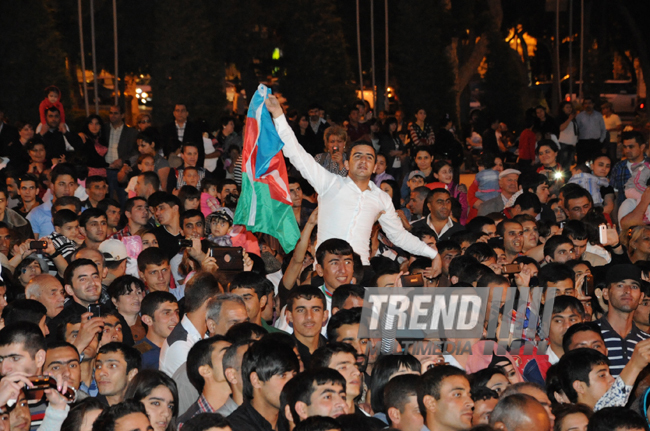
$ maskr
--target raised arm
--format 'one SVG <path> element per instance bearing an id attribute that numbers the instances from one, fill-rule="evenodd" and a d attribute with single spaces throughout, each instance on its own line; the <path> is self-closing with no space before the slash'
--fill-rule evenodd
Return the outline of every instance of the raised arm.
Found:
<path id="1" fill-rule="evenodd" d="M 301 236 L 294 250 L 293 255 L 287 268 L 284 273 L 282 280 L 283 285 L 287 290 L 291 290 L 301 274 L 303 267 L 303 263 L 309 244 L 309 240 L 314 228 L 317 225 L 318 211 L 317 207 L 310 216 L 302 231 Z"/>
<path id="2" fill-rule="evenodd" d="M 390 240 L 395 246 L 399 247 L 408 252 L 420 256 L 424 256 L 433 260 L 433 265 L 435 276 L 440 275 L 441 263 L 438 252 L 407 231 L 403 226 L 399 217 L 396 212 L 387 194 L 386 196 L 386 202 L 384 206 L 384 213 L 378 220 L 384 232 Z"/>
<path id="3" fill-rule="evenodd" d="M 341 176 L 329 172 L 323 167 L 317 163 L 311 155 L 307 153 L 299 143 L 292 129 L 288 124 L 284 115 L 283 110 L 275 96 L 270 95 L 265 103 L 274 120 L 275 128 L 284 144 L 283 149 L 284 155 L 288 157 L 293 165 L 301 174 L 314 188 L 317 193 L 322 194 Z"/>

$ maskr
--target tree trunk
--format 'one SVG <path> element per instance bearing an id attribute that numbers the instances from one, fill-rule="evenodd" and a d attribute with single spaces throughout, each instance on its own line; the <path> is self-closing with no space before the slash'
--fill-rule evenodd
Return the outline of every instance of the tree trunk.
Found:
<path id="1" fill-rule="evenodd" d="M 637 46 L 639 57 L 640 66 L 643 73 L 644 80 L 650 79 L 650 57 L 648 54 L 648 47 L 647 47 L 643 36 L 634 18 L 627 7 L 617 1 L 617 4 L 622 15 L 626 21 L 628 28 L 632 33 L 633 37 L 637 42 Z M 650 109 L 647 102 L 645 109 L 647 114 L 650 114 Z"/>
<path id="2" fill-rule="evenodd" d="M 458 63 L 457 48 L 458 38 L 451 39 L 454 53 L 450 58 L 453 67 L 455 86 L 456 111 L 460 121 L 460 96 L 476 72 L 483 59 L 487 53 L 489 31 L 499 31 L 503 20 L 503 13 L 501 0 L 488 0 L 488 4 L 493 20 L 493 27 L 481 35 L 467 61 L 460 68 Z M 449 9 L 451 6 L 450 0 L 445 0 L 449 5 Z"/>

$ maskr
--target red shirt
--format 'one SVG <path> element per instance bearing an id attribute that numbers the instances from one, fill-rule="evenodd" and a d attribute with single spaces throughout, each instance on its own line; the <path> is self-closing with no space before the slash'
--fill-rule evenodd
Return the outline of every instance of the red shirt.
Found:
<path id="1" fill-rule="evenodd" d="M 521 134 L 519 140 L 519 158 L 523 160 L 531 160 L 531 161 L 535 159 L 536 135 L 535 133 L 528 129 L 525 129 Z"/>

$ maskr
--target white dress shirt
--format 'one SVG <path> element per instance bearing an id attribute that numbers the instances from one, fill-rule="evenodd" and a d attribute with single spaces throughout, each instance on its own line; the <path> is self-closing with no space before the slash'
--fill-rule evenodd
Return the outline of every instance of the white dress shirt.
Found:
<path id="1" fill-rule="evenodd" d="M 187 334 L 182 334 L 182 337 L 177 340 L 173 340 L 171 346 L 169 343 L 169 337 L 165 340 L 161 349 L 159 361 L 159 370 L 164 372 L 171 377 L 174 373 L 187 359 L 188 354 L 191 348 L 196 342 L 200 341 L 203 337 L 194 326 L 186 314 L 180 322 L 180 324 Z"/>
<path id="2" fill-rule="evenodd" d="M 391 198 L 370 180 L 367 190 L 361 191 L 351 178 L 332 174 L 316 162 L 312 156 L 308 154 L 298 142 L 284 115 L 274 120 L 276 129 L 284 144 L 283 151 L 293 165 L 312 186 L 318 194 L 319 210 L 317 247 L 323 242 L 331 238 L 338 238 L 347 241 L 355 252 L 359 254 L 364 265 L 369 265 L 369 241 L 373 224 L 381 212 L 385 212 L 378 220 L 387 237 L 397 246 L 412 254 L 434 258 L 438 255 L 436 251 L 405 230 L 399 217 L 396 212 Z"/>
<path id="3" fill-rule="evenodd" d="M 110 129 L 109 141 L 109 145 L 108 150 L 105 156 L 106 162 L 110 164 L 119 158 L 118 149 L 120 137 L 124 127 L 124 123 L 118 127 L 114 127 L 110 124 L 109 131 Z"/>

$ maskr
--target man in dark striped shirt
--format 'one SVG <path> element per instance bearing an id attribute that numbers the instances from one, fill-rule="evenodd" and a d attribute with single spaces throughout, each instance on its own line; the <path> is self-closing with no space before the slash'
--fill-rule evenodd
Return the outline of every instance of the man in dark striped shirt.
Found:
<path id="1" fill-rule="evenodd" d="M 602 336 L 608 351 L 608 358 L 610 362 L 610 371 L 613 377 L 617 377 L 628 362 L 637 343 L 650 337 L 650 335 L 640 330 L 634 323 L 633 319 L 635 310 L 643 298 L 643 293 L 641 289 L 641 270 L 636 266 L 629 264 L 613 265 L 608 271 L 606 277 L 606 287 L 603 291 L 603 298 L 609 302 L 608 312 L 602 318 L 597 321 L 600 327 Z"/>

